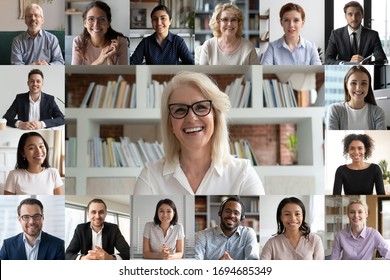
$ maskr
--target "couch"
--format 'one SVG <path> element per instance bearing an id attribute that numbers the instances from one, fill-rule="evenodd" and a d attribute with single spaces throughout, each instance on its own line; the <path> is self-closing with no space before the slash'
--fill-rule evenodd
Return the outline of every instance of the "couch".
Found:
<path id="1" fill-rule="evenodd" d="M 13 38 L 25 31 L 0 31 L 0 65 L 10 65 L 11 50 L 12 46 Z M 65 51 L 65 31 L 63 30 L 46 30 L 49 32 L 53 34 L 58 38 L 59 42 L 63 55 L 64 57 Z"/>

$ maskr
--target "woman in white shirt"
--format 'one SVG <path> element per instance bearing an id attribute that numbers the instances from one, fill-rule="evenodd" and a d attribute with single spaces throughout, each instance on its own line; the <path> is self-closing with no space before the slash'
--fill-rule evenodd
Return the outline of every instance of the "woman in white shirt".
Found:
<path id="1" fill-rule="evenodd" d="M 178 259 L 182 258 L 184 249 L 184 230 L 182 225 L 178 223 L 178 215 L 176 206 L 172 200 L 168 199 L 162 199 L 157 204 L 153 223 L 152 221 L 145 224 L 143 236 L 143 257 L 146 259 Z"/>
<path id="2" fill-rule="evenodd" d="M 363 66 L 354 66 L 349 69 L 344 78 L 344 83 L 345 101 L 343 102 L 331 104 L 328 109 L 327 119 L 327 129 L 332 130 L 386 130 L 385 117 L 384 110 L 377 105 L 373 91 L 372 86 L 371 76 L 368 70 Z"/>
<path id="3" fill-rule="evenodd" d="M 228 127 L 225 115 L 230 108 L 229 97 L 223 92 L 218 87 L 206 74 L 196 72 L 184 71 L 175 75 L 165 88 L 161 100 L 161 129 L 165 158 L 153 163 L 146 163 L 145 167 L 137 179 L 134 194 L 141 195 L 159 194 L 212 195 L 259 195 L 264 194 L 262 182 L 248 160 L 236 158 L 230 155 Z"/>
<path id="4" fill-rule="evenodd" d="M 4 188 L 4 194 L 9 195 L 15 195 L 29 194 L 33 195 L 48 194 L 62 195 L 63 191 L 62 187 L 63 183 L 59 174 L 55 168 L 51 168 L 48 161 L 49 155 L 49 148 L 47 143 L 43 137 L 37 132 L 29 132 L 22 135 L 19 141 L 17 151 L 17 162 L 14 170 L 10 171 L 7 177 Z"/>

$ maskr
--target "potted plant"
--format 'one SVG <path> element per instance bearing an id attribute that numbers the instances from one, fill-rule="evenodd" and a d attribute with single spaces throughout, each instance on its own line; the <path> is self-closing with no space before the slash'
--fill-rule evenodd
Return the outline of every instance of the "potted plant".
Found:
<path id="1" fill-rule="evenodd" d="M 380 160 L 378 164 L 380 167 L 382 172 L 382 176 L 385 183 L 386 184 L 390 183 L 389 182 L 388 180 L 390 179 L 390 172 L 387 170 L 388 166 L 388 162 L 385 160 Z"/>
<path id="2" fill-rule="evenodd" d="M 290 153 L 293 164 L 297 164 L 298 162 L 297 156 L 298 144 L 298 136 L 295 134 L 289 134 L 287 135 L 288 143 L 284 144 L 284 145 L 288 150 Z"/>

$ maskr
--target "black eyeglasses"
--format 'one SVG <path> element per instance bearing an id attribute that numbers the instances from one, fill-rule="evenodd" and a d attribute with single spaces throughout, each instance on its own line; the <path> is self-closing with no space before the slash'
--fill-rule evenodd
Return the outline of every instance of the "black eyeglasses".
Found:
<path id="1" fill-rule="evenodd" d="M 210 113 L 212 106 L 212 101 L 210 100 L 203 100 L 194 103 L 191 105 L 184 104 L 178 103 L 169 104 L 168 106 L 169 112 L 172 117 L 176 119 L 181 119 L 187 116 L 189 109 L 191 108 L 194 114 L 200 117 L 202 117 L 206 116 Z"/>
<path id="2" fill-rule="evenodd" d="M 28 221 L 32 218 L 35 221 L 40 221 L 42 219 L 43 215 L 41 214 L 36 214 L 31 216 L 29 215 L 22 215 L 21 218 L 23 221 Z"/>

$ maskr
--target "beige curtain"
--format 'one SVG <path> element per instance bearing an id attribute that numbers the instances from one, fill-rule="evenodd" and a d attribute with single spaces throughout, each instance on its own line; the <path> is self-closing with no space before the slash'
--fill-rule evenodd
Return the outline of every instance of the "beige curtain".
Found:
<path id="1" fill-rule="evenodd" d="M 57 169 L 62 177 L 65 176 L 65 170 L 64 166 L 65 158 L 65 150 L 64 131 L 62 130 L 54 130 L 53 149 L 53 154 L 51 166 Z"/>

